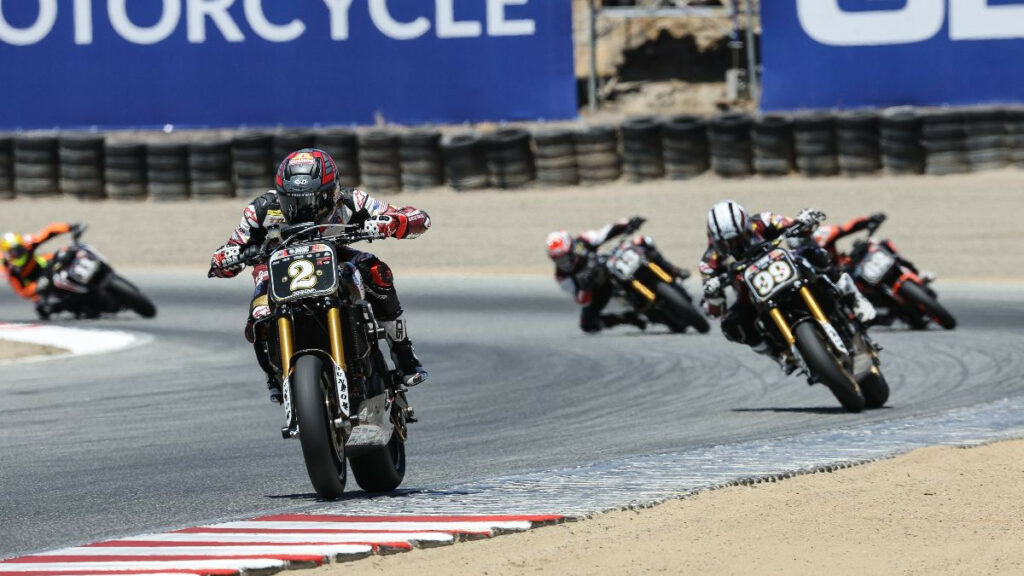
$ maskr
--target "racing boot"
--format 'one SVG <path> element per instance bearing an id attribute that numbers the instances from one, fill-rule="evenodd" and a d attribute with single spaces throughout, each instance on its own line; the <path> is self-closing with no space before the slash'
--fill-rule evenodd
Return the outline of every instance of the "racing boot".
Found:
<path id="1" fill-rule="evenodd" d="M 601 316 L 601 323 L 603 328 L 610 328 L 625 324 L 630 324 L 642 330 L 646 330 L 648 323 L 644 316 L 634 311 L 615 314 L 605 314 Z"/>
<path id="2" fill-rule="evenodd" d="M 874 307 L 867 298 L 863 296 L 857 288 L 853 280 L 848 273 L 842 272 L 836 285 L 839 290 L 847 300 L 857 320 L 863 324 L 868 324 L 876 318 L 877 312 Z"/>
<path id="3" fill-rule="evenodd" d="M 407 335 L 405 319 L 399 318 L 395 320 L 381 322 L 386 334 L 391 351 L 392 358 L 401 374 L 403 384 L 408 387 L 415 386 L 427 380 L 429 376 L 416 355 L 411 341 Z"/>

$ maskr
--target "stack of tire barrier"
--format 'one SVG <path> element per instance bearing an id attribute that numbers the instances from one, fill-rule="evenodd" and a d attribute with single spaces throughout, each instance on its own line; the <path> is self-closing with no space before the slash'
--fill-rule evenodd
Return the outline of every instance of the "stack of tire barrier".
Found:
<path id="1" fill-rule="evenodd" d="M 15 196 L 13 184 L 13 141 L 10 135 L 6 134 L 0 134 L 0 199 L 10 199 Z"/>
<path id="2" fill-rule="evenodd" d="M 1015 167 L 1024 169 L 1024 108 L 1010 108 L 1005 111 L 1005 121 L 1007 133 L 1007 144 L 1010 150 L 1008 158 Z"/>
<path id="3" fill-rule="evenodd" d="M 662 126 L 661 130 L 663 158 L 665 173 L 668 178 L 675 180 L 692 178 L 699 175 L 708 170 L 709 166 L 709 153 L 706 121 L 702 117 L 689 115 L 680 115 L 669 118 Z"/>
<path id="4" fill-rule="evenodd" d="M 1000 169 L 1007 165 L 1008 157 L 1005 115 L 1002 109 L 991 107 L 982 107 L 965 111 L 965 125 L 967 156 L 972 171 L 978 171 Z"/>
<path id="5" fill-rule="evenodd" d="M 839 173 L 837 154 L 835 119 L 832 114 L 824 112 L 813 112 L 793 116 L 794 146 L 797 166 L 800 172 L 807 177 L 833 176 Z"/>
<path id="6" fill-rule="evenodd" d="M 446 175 L 448 182 L 456 191 L 477 190 L 489 187 L 489 179 L 486 158 L 483 147 L 480 134 L 475 132 L 468 132 L 451 136 L 444 139 L 441 144 Z"/>
<path id="7" fill-rule="evenodd" d="M 621 125 L 623 149 L 623 170 L 628 181 L 637 182 L 663 178 L 665 174 L 662 140 L 662 121 L 656 117 L 638 117 L 625 120 Z"/>
<path id="8" fill-rule="evenodd" d="M 149 197 L 154 200 L 162 201 L 183 200 L 188 199 L 189 195 L 190 168 L 188 158 L 188 146 L 182 142 L 159 141 L 146 143 L 147 187 Z"/>
<path id="9" fill-rule="evenodd" d="M 963 114 L 956 110 L 935 110 L 923 116 L 922 133 L 922 142 L 927 154 L 925 172 L 931 175 L 943 175 L 970 172 L 970 166 L 967 155 L 966 133 L 964 129 Z"/>
<path id="10" fill-rule="evenodd" d="M 235 196 L 231 149 L 231 141 L 226 139 L 216 139 L 212 140 L 191 142 L 188 147 L 188 163 L 190 180 L 189 187 L 192 198 L 200 199 L 229 198 Z"/>
<path id="11" fill-rule="evenodd" d="M 793 171 L 795 157 L 792 124 L 789 116 L 778 114 L 760 115 L 754 119 L 751 136 L 753 145 L 754 157 L 754 169 L 758 174 L 766 176 L 784 176 L 789 174 Z"/>
<path id="12" fill-rule="evenodd" d="M 752 120 L 750 116 L 744 113 L 725 113 L 712 118 L 709 124 L 708 131 L 712 167 L 715 174 L 724 177 L 744 177 L 753 174 L 753 154 L 751 136 Z"/>
<path id="13" fill-rule="evenodd" d="M 580 182 L 584 185 L 594 185 L 616 181 L 621 177 L 622 172 L 619 152 L 618 131 L 614 126 L 604 125 L 593 125 L 576 130 L 573 134 L 574 147 L 576 155 L 576 161 Z"/>
<path id="14" fill-rule="evenodd" d="M 107 197 L 118 200 L 142 200 L 146 198 L 147 192 L 146 146 L 138 142 L 112 142 L 109 138 L 105 140 L 104 153 L 105 160 L 104 169 L 105 189 Z"/>
<path id="15" fill-rule="evenodd" d="M 885 111 L 882 115 L 880 121 L 880 146 L 883 164 L 886 172 L 892 174 L 923 174 L 925 162 L 925 152 L 920 143 L 921 127 L 921 119 L 912 108 L 894 108 Z"/>
<path id="16" fill-rule="evenodd" d="M 272 174 L 276 173 L 282 161 L 292 152 L 305 148 L 310 148 L 315 147 L 315 134 L 311 131 L 290 129 L 273 133 L 273 138 L 270 163 Z"/>
<path id="17" fill-rule="evenodd" d="M 231 141 L 231 154 L 235 188 L 237 197 L 253 198 L 262 194 L 273 188 L 274 176 L 274 160 L 272 156 L 273 138 L 272 134 L 261 132 L 246 132 L 236 134 Z"/>
<path id="18" fill-rule="evenodd" d="M 538 131 L 533 134 L 534 150 L 537 181 L 546 186 L 573 186 L 579 184 L 579 179 L 573 133 L 566 129 L 548 129 Z"/>
<path id="19" fill-rule="evenodd" d="M 418 129 L 403 133 L 399 136 L 399 161 L 401 173 L 401 181 L 404 189 L 415 190 L 440 186 L 444 181 L 444 168 L 440 145 L 441 135 L 439 131 L 432 129 Z"/>
<path id="20" fill-rule="evenodd" d="M 83 133 L 65 133 L 58 138 L 58 154 L 60 179 L 59 183 L 61 192 L 66 195 L 85 200 L 94 200 L 101 199 L 105 197 L 103 173 L 104 159 L 103 155 L 104 139 L 102 135 Z"/>
<path id="21" fill-rule="evenodd" d="M 14 188 L 16 196 L 33 197 L 38 197 L 55 195 L 59 193 L 58 180 L 58 169 L 57 138 L 51 135 L 17 135 L 13 140 L 14 164 Z"/>
<path id="22" fill-rule="evenodd" d="M 316 131 L 314 135 L 315 147 L 324 150 L 334 159 L 338 170 L 338 182 L 341 187 L 357 187 L 360 182 L 360 174 L 358 162 L 358 147 L 356 134 L 353 130 L 342 128 L 333 128 Z"/>
<path id="23" fill-rule="evenodd" d="M 874 111 L 860 110 L 853 110 L 838 114 L 836 121 L 837 145 L 838 162 L 840 170 L 843 175 L 852 177 L 877 173 L 881 170 L 881 160 L 879 138 L 879 123 L 878 116 Z"/>
<path id="24" fill-rule="evenodd" d="M 368 193 L 373 194 L 377 192 L 396 192 L 401 190 L 401 169 L 399 157 L 399 138 L 395 133 L 389 130 L 372 130 L 358 135 L 358 159 L 362 182 Z"/>
<path id="25" fill-rule="evenodd" d="M 511 189 L 523 187 L 534 179 L 534 160 L 530 145 L 530 133 L 522 128 L 502 128 L 483 136 L 482 140 L 491 184 L 499 189 Z"/>

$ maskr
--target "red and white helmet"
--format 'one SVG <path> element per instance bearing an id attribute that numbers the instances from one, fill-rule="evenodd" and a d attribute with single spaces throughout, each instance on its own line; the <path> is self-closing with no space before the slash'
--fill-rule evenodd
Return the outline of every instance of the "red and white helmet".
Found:
<path id="1" fill-rule="evenodd" d="M 718 251 L 723 254 L 738 257 L 749 247 L 751 238 L 748 212 L 739 204 L 729 199 L 715 204 L 709 212 L 707 224 L 709 239 Z"/>
<path id="2" fill-rule="evenodd" d="M 565 230 L 558 230 L 548 234 L 546 242 L 548 255 L 556 264 L 557 267 L 563 270 L 568 271 L 572 269 L 576 259 L 574 241 L 571 235 Z"/>

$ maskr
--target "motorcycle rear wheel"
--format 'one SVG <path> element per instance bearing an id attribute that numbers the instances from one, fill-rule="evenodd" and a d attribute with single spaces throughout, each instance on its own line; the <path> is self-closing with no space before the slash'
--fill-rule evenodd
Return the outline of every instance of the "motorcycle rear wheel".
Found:
<path id="1" fill-rule="evenodd" d="M 843 407 L 850 412 L 861 412 L 865 406 L 865 398 L 854 379 L 849 373 L 837 360 L 829 349 L 818 329 L 812 321 L 805 321 L 796 325 L 794 331 L 797 346 L 805 362 L 809 368 L 830 390 Z"/>
<path id="2" fill-rule="evenodd" d="M 386 492 L 391 491 L 398 487 L 403 481 L 406 467 L 405 446 L 404 440 L 400 438 L 398 432 L 394 430 L 387 445 L 367 454 L 350 458 L 349 462 L 357 484 L 366 492 Z M 379 375 L 375 375 L 375 385 L 371 387 L 370 393 L 374 395 L 384 392 L 384 387 Z"/>
<path id="3" fill-rule="evenodd" d="M 656 294 L 665 309 L 666 316 L 672 324 L 671 328 L 677 332 L 683 332 L 687 326 L 692 326 L 700 333 L 707 333 L 711 329 L 708 321 L 694 305 L 680 294 L 674 286 L 660 281 L 656 287 Z"/>
<path id="4" fill-rule="evenodd" d="M 143 294 L 138 288 L 122 277 L 114 273 L 111 273 L 105 284 L 105 290 L 110 298 L 115 302 L 135 312 L 145 318 L 153 318 L 156 314 L 156 308 L 152 301 Z"/>
<path id="5" fill-rule="evenodd" d="M 921 286 L 913 282 L 907 281 L 900 286 L 899 293 L 907 305 L 913 310 L 922 312 L 934 320 L 942 327 L 947 330 L 953 330 L 957 324 L 956 320 L 951 313 L 947 310 Z"/>
<path id="6" fill-rule="evenodd" d="M 296 360 L 291 379 L 293 402 L 299 429 L 299 436 L 308 475 L 318 495 L 327 500 L 339 498 L 343 494 L 347 477 L 344 442 L 334 442 L 337 432 L 332 430 L 324 390 L 332 378 L 324 369 L 323 361 L 314 354 L 302 355 Z"/>
<path id="7" fill-rule="evenodd" d="M 862 377 L 858 383 L 865 400 L 865 407 L 869 409 L 881 408 L 889 398 L 890 390 L 884 375 L 879 371 L 875 372 L 873 371 Z"/>

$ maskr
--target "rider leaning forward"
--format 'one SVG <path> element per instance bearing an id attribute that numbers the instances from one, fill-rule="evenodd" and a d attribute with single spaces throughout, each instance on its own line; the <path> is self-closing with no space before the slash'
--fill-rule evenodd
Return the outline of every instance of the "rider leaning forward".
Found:
<path id="1" fill-rule="evenodd" d="M 67 233 L 74 233 L 83 229 L 81 224 L 71 224 L 55 221 L 34 234 L 21 235 L 13 232 L 5 233 L 0 240 L 0 252 L 4 271 L 14 291 L 21 297 L 35 302 L 37 312 L 44 320 L 54 312 L 55 304 L 50 297 L 50 267 L 55 257 L 54 253 L 36 254 L 38 247 L 55 236 Z"/>
<path id="2" fill-rule="evenodd" d="M 356 188 L 340 188 L 336 163 L 325 151 L 306 148 L 292 153 L 283 160 L 276 175 L 275 188 L 256 198 L 244 209 L 241 221 L 226 244 L 213 253 L 209 275 L 219 277 L 234 277 L 244 268 L 244 264 L 225 267 L 224 263 L 238 259 L 246 248 L 263 245 L 269 225 L 304 223 L 359 225 L 385 237 L 412 239 L 424 233 L 430 227 L 430 219 L 424 211 L 411 207 L 397 207 L 377 199 Z M 410 387 L 426 380 L 427 375 L 415 353 L 406 326 L 390 268 L 373 254 L 346 247 L 339 248 L 338 259 L 353 263 L 366 283 L 367 296 L 375 316 L 385 330 L 392 355 L 406 385 Z M 253 267 L 255 288 L 244 333 L 248 341 L 254 344 L 258 362 L 266 373 L 271 401 L 281 403 L 281 383 L 270 362 L 265 325 L 257 323 L 271 314 L 268 301 L 269 273 L 265 259 Z"/>

